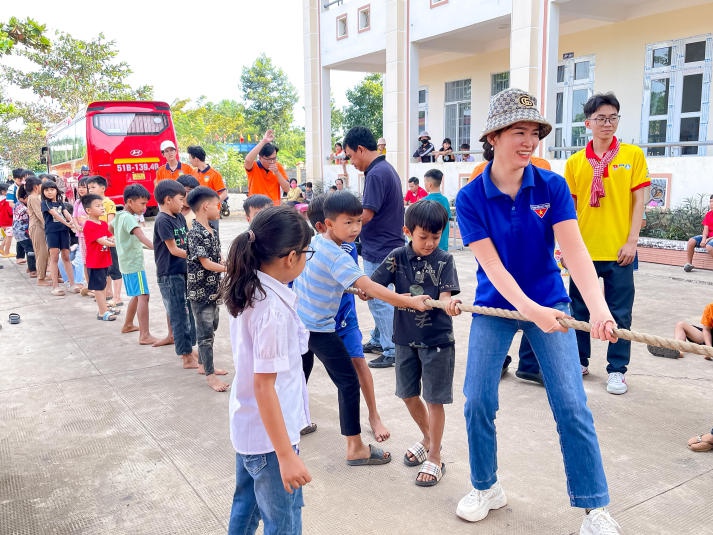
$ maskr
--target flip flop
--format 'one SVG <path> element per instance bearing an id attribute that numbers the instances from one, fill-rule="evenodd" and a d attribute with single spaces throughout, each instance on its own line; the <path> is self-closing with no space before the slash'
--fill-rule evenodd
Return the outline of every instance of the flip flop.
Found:
<path id="1" fill-rule="evenodd" d="M 415 485 L 422 487 L 431 487 L 436 485 L 441 479 L 445 473 L 446 467 L 445 463 L 441 463 L 441 465 L 439 468 L 436 464 L 429 461 L 425 461 L 419 471 L 419 474 L 424 473 L 435 477 L 435 479 L 427 481 L 421 481 L 417 479 L 415 481 Z"/>
<path id="2" fill-rule="evenodd" d="M 65 291 L 59 288 L 55 288 L 49 293 L 53 296 L 66 296 Z"/>
<path id="3" fill-rule="evenodd" d="M 313 433 L 317 430 L 317 424 L 315 423 L 310 423 L 310 424 L 302 429 L 301 428 L 300 435 L 302 436 L 307 435 Z"/>
<path id="4" fill-rule="evenodd" d="M 688 448 L 693 451 L 698 452 L 705 452 L 713 450 L 713 443 L 703 440 L 703 435 L 698 435 L 688 440 Z"/>
<path id="5" fill-rule="evenodd" d="M 115 316 L 111 314 L 112 313 L 108 311 L 101 315 L 97 315 L 97 320 L 104 321 L 115 321 L 116 317 Z"/>
<path id="6" fill-rule="evenodd" d="M 406 466 L 413 467 L 418 466 L 424 462 L 427 458 L 427 452 L 424 447 L 420 442 L 416 442 L 415 444 L 408 448 L 406 454 L 405 452 L 403 461 Z M 417 460 L 411 460 L 408 455 L 409 452 Z"/>
<path id="7" fill-rule="evenodd" d="M 347 465 L 352 466 L 381 465 L 389 463 L 391 460 L 391 454 L 384 458 L 384 450 L 369 443 L 370 455 L 368 458 L 347 460 Z"/>
<path id="8" fill-rule="evenodd" d="M 647 348 L 650 354 L 660 357 L 673 359 L 677 359 L 681 357 L 680 352 L 676 350 L 668 348 L 660 347 L 651 345 L 647 345 Z"/>
<path id="9" fill-rule="evenodd" d="M 21 320 L 20 314 L 16 313 L 10 313 L 9 316 L 9 323 L 12 324 L 19 324 Z"/>

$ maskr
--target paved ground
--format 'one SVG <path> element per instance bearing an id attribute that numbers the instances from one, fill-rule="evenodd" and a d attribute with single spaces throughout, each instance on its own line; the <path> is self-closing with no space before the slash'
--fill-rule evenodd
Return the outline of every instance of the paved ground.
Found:
<path id="1" fill-rule="evenodd" d="M 0 283 L 0 534 L 212 534 L 225 533 L 234 483 L 234 456 L 228 436 L 227 394 L 213 393 L 195 372 L 183 370 L 172 348 L 139 347 L 134 334 L 119 334 L 120 323 L 96 322 L 94 301 L 74 295 L 55 299 L 24 276 L 24 267 L 3 258 Z M 498 421 L 500 477 L 508 496 L 508 505 L 475 526 L 461 521 L 453 514 L 458 500 L 469 489 L 467 455 L 461 395 L 469 320 L 456 317 L 457 363 L 454 405 L 448 407 L 443 451 L 448 473 L 437 487 L 425 490 L 412 484 L 417 471 L 402 464 L 403 451 L 419 436 L 401 401 L 394 397 L 394 369 L 373 371 L 382 414 L 393 435 L 387 443 L 395 461 L 383 467 L 347 467 L 343 460 L 343 443 L 338 431 L 336 390 L 318 363 L 310 382 L 312 414 L 320 429 L 302 442 L 302 452 L 314 480 L 305 490 L 304 532 L 310 534 L 512 533 L 531 534 L 566 534 L 578 532 L 582 513 L 569 507 L 556 431 L 542 387 L 517 380 L 512 372 L 502 381 Z M 642 345 L 634 344 L 627 395 L 617 397 L 605 393 L 604 345 L 596 341 L 590 375 L 584 379 L 600 439 L 612 497 L 611 510 L 628 534 L 713 533 L 710 523 L 710 497 L 713 493 L 713 453 L 692 453 L 684 445 L 690 436 L 710 429 L 713 364 L 695 355 L 676 361 L 651 357 Z M 684 273 L 680 268 L 643 264 L 638 274 L 633 330 L 668 335 L 679 318 L 698 322 L 702 308 L 713 298 L 713 272 Z M 155 282 L 152 257 L 146 254 L 151 290 L 151 326 L 155 335 L 165 335 L 165 318 Z M 455 252 L 464 296 L 473 297 L 475 263 L 468 251 Z M 216 339 L 216 364 L 233 370 L 225 314 Z M 246 226 L 240 217 L 233 216 L 220 224 L 224 245 Z M 365 304 L 358 304 L 364 333 L 373 325 Z M 8 313 L 20 312 L 22 324 L 8 325 Z M 369 436 L 366 416 L 363 412 L 364 436 Z"/>

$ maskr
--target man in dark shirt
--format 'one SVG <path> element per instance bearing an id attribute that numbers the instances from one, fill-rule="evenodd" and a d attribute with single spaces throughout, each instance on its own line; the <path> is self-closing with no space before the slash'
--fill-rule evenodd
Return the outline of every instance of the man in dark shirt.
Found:
<path id="1" fill-rule="evenodd" d="M 436 161 L 435 150 L 435 146 L 431 142 L 429 133 L 423 130 L 419 136 L 419 146 L 413 154 L 412 157 L 423 163 L 432 163 Z"/>
<path id="2" fill-rule="evenodd" d="M 365 176 L 365 184 L 362 202 L 364 210 L 362 217 L 363 226 L 360 239 L 365 274 L 370 277 L 391 251 L 404 245 L 403 225 L 404 221 L 403 191 L 401 181 L 396 171 L 377 150 L 376 138 L 367 127 L 357 126 L 349 130 L 344 139 L 345 152 L 356 169 L 363 172 Z M 373 299 L 368 302 L 375 324 L 375 328 L 368 343 L 364 345 L 364 352 L 382 352 L 381 356 L 369 362 L 369 366 L 373 368 L 390 367 L 394 365 L 395 346 L 393 340 L 393 307 L 382 301 Z"/>

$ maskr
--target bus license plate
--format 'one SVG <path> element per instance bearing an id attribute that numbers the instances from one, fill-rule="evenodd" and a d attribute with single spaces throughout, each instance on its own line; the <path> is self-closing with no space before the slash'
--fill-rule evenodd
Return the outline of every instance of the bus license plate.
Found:
<path id="1" fill-rule="evenodd" d="M 145 173 L 132 173 L 132 177 L 134 181 L 144 181 L 145 179 Z"/>

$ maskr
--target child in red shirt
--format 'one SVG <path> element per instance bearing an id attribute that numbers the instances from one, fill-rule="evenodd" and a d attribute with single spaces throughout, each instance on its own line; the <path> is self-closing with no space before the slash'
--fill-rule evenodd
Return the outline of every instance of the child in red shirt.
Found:
<path id="1" fill-rule="evenodd" d="M 97 319 L 103 321 L 112 321 L 116 319 L 115 312 L 108 309 L 106 299 L 106 281 L 108 269 L 112 264 L 111 254 L 108 247 L 115 247 L 114 241 L 108 226 L 107 222 L 99 219 L 104 213 L 103 199 L 100 195 L 89 194 L 82 197 L 82 203 L 88 218 L 83 229 L 86 246 L 86 257 L 85 262 L 88 278 L 88 289 L 94 291 L 98 310 Z"/>

